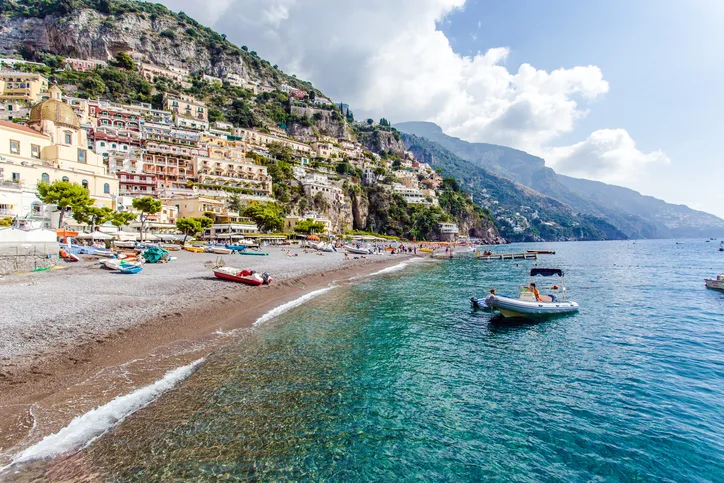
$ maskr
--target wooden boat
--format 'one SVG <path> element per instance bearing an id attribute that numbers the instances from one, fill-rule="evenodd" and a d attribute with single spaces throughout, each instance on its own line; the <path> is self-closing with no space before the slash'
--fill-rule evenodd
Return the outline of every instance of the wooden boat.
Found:
<path id="1" fill-rule="evenodd" d="M 535 317 L 559 315 L 576 312 L 580 309 L 578 303 L 565 300 L 566 292 L 564 274 L 561 269 L 535 268 L 530 270 L 530 278 L 537 276 L 549 277 L 556 276 L 561 278 L 560 300 L 554 295 L 540 297 L 541 300 L 536 300 L 532 291 L 526 286 L 520 287 L 520 299 L 499 295 L 493 295 L 488 298 L 487 304 L 491 309 L 499 311 L 503 317 Z M 556 284 L 553 289 L 559 290 Z"/>
<path id="2" fill-rule="evenodd" d="M 243 250 L 245 251 L 237 252 L 238 255 L 243 255 L 262 256 L 267 256 L 270 254 L 266 252 L 255 251 Z"/>
<path id="3" fill-rule="evenodd" d="M 718 275 L 716 279 L 705 279 L 705 283 L 707 288 L 715 289 L 724 291 L 724 275 Z"/>
<path id="4" fill-rule="evenodd" d="M 183 245 L 182 248 L 183 250 L 195 253 L 203 253 L 206 251 L 205 248 L 188 245 Z"/>
<path id="5" fill-rule="evenodd" d="M 124 265 L 119 268 L 120 272 L 124 274 L 134 274 L 138 273 L 142 271 L 142 267 L 134 264 L 135 265 Z"/>
<path id="6" fill-rule="evenodd" d="M 526 250 L 526 253 L 542 255 L 540 254 L 556 254 L 556 251 L 554 250 Z"/>
<path id="7" fill-rule="evenodd" d="M 252 271 L 239 269 L 234 267 L 225 266 L 212 269 L 216 277 L 222 279 L 253 286 L 268 285 L 273 281 L 273 278 L 269 276 L 269 274 L 265 272 L 261 275 Z"/>

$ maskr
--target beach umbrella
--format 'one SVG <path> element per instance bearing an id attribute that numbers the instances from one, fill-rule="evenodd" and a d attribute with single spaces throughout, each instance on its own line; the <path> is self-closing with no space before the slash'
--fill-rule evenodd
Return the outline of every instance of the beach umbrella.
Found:
<path id="1" fill-rule="evenodd" d="M 109 240 L 114 238 L 113 236 L 96 230 L 90 234 L 90 238 L 94 240 Z"/>
<path id="2" fill-rule="evenodd" d="M 77 232 L 64 229 L 56 229 L 56 234 L 58 238 L 69 237 L 76 237 L 80 234 Z"/>
<path id="3" fill-rule="evenodd" d="M 309 235 L 308 237 L 307 235 L 307 240 L 318 241 L 321 239 L 318 236 L 314 235 Z"/>

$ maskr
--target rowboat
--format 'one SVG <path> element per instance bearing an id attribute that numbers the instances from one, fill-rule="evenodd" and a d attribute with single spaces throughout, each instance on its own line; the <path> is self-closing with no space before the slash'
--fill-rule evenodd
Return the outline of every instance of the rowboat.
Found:
<path id="1" fill-rule="evenodd" d="M 534 293 L 531 289 L 531 284 L 520 287 L 520 299 L 499 295 L 491 295 L 486 300 L 491 309 L 499 311 L 503 317 L 535 317 L 559 315 L 577 312 L 579 308 L 578 303 L 565 300 L 566 292 L 564 274 L 561 269 L 533 268 L 530 272 L 530 278 L 537 276 L 549 277 L 556 276 L 561 278 L 560 300 L 556 295 L 540 296 L 540 300 L 536 300 Z M 554 285 L 552 290 L 559 290 L 558 286 Z"/>
<path id="2" fill-rule="evenodd" d="M 205 248 L 188 245 L 185 245 L 181 247 L 183 250 L 195 253 L 203 253 L 205 252 Z"/>
<path id="3" fill-rule="evenodd" d="M 217 254 L 231 254 L 232 250 L 228 248 L 220 246 L 213 246 L 209 248 L 209 252 Z"/>
<path id="4" fill-rule="evenodd" d="M 159 245 L 162 248 L 169 251 L 178 251 L 181 249 L 179 245 L 170 243 L 163 243 Z"/>
<path id="5" fill-rule="evenodd" d="M 266 271 L 261 275 L 253 271 L 239 269 L 234 267 L 225 266 L 212 269 L 216 277 L 222 279 L 253 286 L 268 285 L 274 280 Z"/>
<path id="6" fill-rule="evenodd" d="M 69 261 L 71 261 L 76 262 L 80 260 L 78 256 L 69 251 L 65 249 L 61 248 L 59 251 L 59 256 Z"/>
<path id="7" fill-rule="evenodd" d="M 138 265 L 124 265 L 126 266 L 121 266 L 119 269 L 121 273 L 126 274 L 134 274 L 138 273 L 142 271 L 142 267 Z"/>
<path id="8" fill-rule="evenodd" d="M 260 252 L 252 251 L 244 250 L 246 251 L 237 252 L 238 255 L 243 255 L 262 256 L 267 256 L 270 254 L 266 252 Z"/>
<path id="9" fill-rule="evenodd" d="M 232 245 L 228 244 L 224 246 L 227 247 L 225 248 L 235 251 L 242 251 L 246 250 L 247 246 L 245 245 Z"/>
<path id="10" fill-rule="evenodd" d="M 141 266 L 141 262 L 131 261 L 122 260 L 116 259 L 105 260 L 101 261 L 101 266 L 107 269 L 114 270 L 119 270 L 123 267 Z"/>
<path id="11" fill-rule="evenodd" d="M 718 275 L 716 279 L 705 279 L 705 283 L 707 288 L 709 288 L 719 290 L 723 290 L 724 292 L 724 275 Z"/>
<path id="12" fill-rule="evenodd" d="M 420 248 L 419 250 L 418 248 L 418 252 L 429 253 L 433 253 L 434 250 L 429 248 Z"/>

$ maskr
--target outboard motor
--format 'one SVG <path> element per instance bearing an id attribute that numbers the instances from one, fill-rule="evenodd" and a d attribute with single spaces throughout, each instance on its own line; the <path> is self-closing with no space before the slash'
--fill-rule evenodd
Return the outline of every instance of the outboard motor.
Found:
<path id="1" fill-rule="evenodd" d="M 265 285 L 269 285 L 273 279 L 270 276 L 268 272 L 263 272 L 262 277 L 264 286 Z"/>

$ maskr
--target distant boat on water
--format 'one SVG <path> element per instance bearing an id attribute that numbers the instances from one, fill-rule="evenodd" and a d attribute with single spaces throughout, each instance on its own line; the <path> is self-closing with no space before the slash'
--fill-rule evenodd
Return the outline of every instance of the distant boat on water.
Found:
<path id="1" fill-rule="evenodd" d="M 705 283 L 707 288 L 715 289 L 724 291 L 724 275 L 718 275 L 716 279 L 705 279 Z"/>

